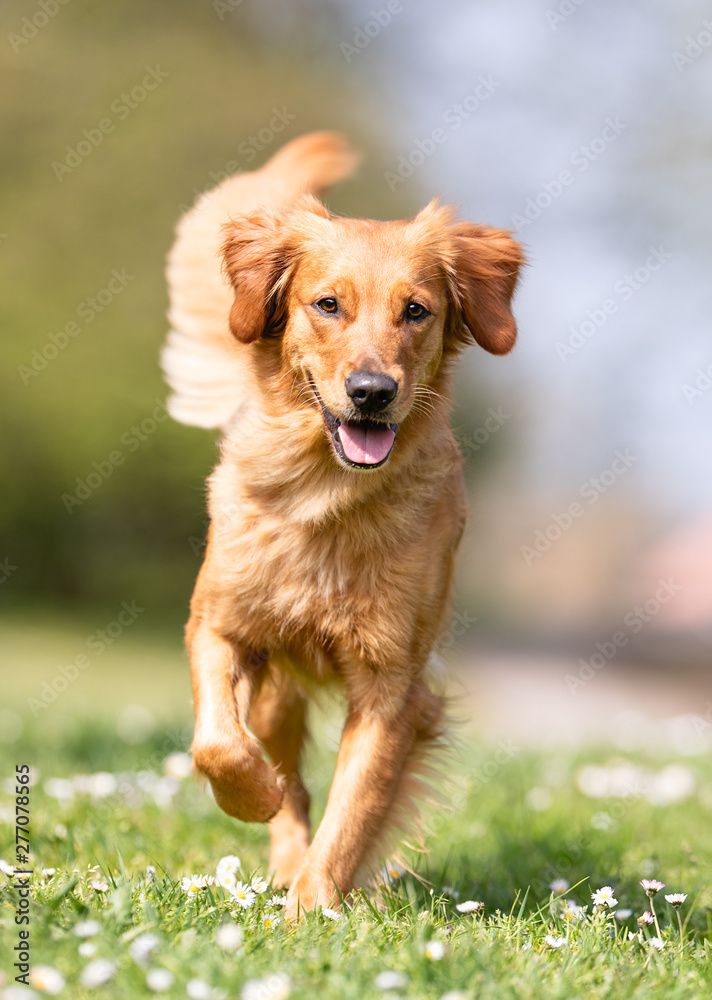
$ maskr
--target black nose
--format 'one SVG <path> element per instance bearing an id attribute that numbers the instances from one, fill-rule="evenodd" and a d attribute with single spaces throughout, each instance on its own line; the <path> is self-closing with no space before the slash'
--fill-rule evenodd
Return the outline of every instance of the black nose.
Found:
<path id="1" fill-rule="evenodd" d="M 385 409 L 395 399 L 398 389 L 398 383 L 386 374 L 376 374 L 362 371 L 355 373 L 347 378 L 345 382 L 346 391 L 356 407 L 363 413 L 376 413 Z"/>

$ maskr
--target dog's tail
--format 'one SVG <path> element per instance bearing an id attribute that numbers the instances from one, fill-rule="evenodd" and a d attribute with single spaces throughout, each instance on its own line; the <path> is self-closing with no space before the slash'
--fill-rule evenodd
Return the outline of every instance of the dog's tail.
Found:
<path id="1" fill-rule="evenodd" d="M 285 145 L 258 171 L 233 175 L 202 196 L 178 224 L 176 238 L 167 260 L 170 330 L 161 358 L 164 375 L 174 393 L 168 400 L 169 413 L 179 422 L 207 428 L 225 428 L 246 397 L 244 348 L 236 343 L 229 332 L 228 318 L 234 294 L 222 273 L 219 252 L 223 240 L 222 226 L 232 218 L 265 206 L 278 208 L 305 193 L 318 194 L 353 171 L 358 158 L 342 137 L 335 133 L 321 132 L 302 136 Z"/>

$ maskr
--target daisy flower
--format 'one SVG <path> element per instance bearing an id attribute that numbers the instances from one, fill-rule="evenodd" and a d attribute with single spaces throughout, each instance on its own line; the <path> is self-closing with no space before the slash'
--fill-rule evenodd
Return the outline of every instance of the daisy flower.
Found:
<path id="1" fill-rule="evenodd" d="M 280 972 L 258 979 L 247 980 L 240 994 L 242 1000 L 285 1000 L 289 997 L 291 990 L 291 982 L 288 976 Z"/>
<path id="2" fill-rule="evenodd" d="M 187 996 L 193 1000 L 208 1000 L 212 997 L 213 991 L 209 984 L 202 980 L 197 978 L 192 978 L 186 985 L 186 990 Z"/>
<path id="3" fill-rule="evenodd" d="M 109 981 L 114 975 L 116 971 L 116 963 L 108 959 L 100 958 L 89 963 L 82 972 L 80 978 L 83 985 L 89 988 L 95 988 L 103 985 Z"/>
<path id="4" fill-rule="evenodd" d="M 233 887 L 228 890 L 232 896 L 242 908 L 247 909 L 252 905 L 255 899 L 255 893 L 247 883 L 237 881 Z"/>
<path id="5" fill-rule="evenodd" d="M 109 891 L 109 885 L 107 882 L 100 880 L 92 880 L 90 883 L 91 888 L 98 892 L 103 893 Z"/>
<path id="6" fill-rule="evenodd" d="M 194 894 L 199 892 L 208 886 L 213 884 L 215 880 L 212 876 L 198 875 L 191 874 L 182 878 L 180 884 L 180 888 L 185 892 L 189 894 Z"/>
<path id="7" fill-rule="evenodd" d="M 649 879 L 645 878 L 640 880 L 639 884 L 640 884 L 648 896 L 651 899 L 661 890 L 665 887 L 665 883 L 655 879 Z"/>
<path id="8" fill-rule="evenodd" d="M 648 946 L 660 952 L 664 949 L 665 945 L 664 941 L 658 937 L 652 937 L 648 942 Z"/>
<path id="9" fill-rule="evenodd" d="M 129 947 L 129 953 L 134 962 L 140 965 L 145 965 L 149 964 L 149 958 L 151 954 L 160 943 L 160 939 L 154 933 L 145 933 L 140 935 L 132 941 Z"/>
<path id="10" fill-rule="evenodd" d="M 217 865 L 216 872 L 216 881 L 218 885 L 224 888 L 229 889 L 233 888 L 237 880 L 237 874 L 241 864 L 239 856 L 229 855 L 220 859 Z"/>
<path id="11" fill-rule="evenodd" d="M 287 902 L 287 898 L 286 895 L 281 895 L 275 894 L 267 901 L 267 905 L 274 906 L 286 906 Z"/>
<path id="12" fill-rule="evenodd" d="M 262 894 L 268 889 L 269 885 L 267 880 L 260 876 L 256 876 L 252 878 L 250 889 L 257 894 Z"/>
<path id="13" fill-rule="evenodd" d="M 549 934 L 544 937 L 545 942 L 550 948 L 557 949 L 563 946 L 566 942 L 566 937 L 556 937 Z"/>
<path id="14" fill-rule="evenodd" d="M 564 878 L 556 878 L 550 884 L 550 890 L 556 894 L 561 894 L 566 892 L 570 887 L 570 883 Z"/>
<path id="15" fill-rule="evenodd" d="M 642 915 L 637 918 L 637 922 L 640 926 L 644 925 L 648 926 L 652 926 L 655 920 L 654 916 L 651 912 L 646 910 Z"/>
<path id="16" fill-rule="evenodd" d="M 586 915 L 587 906 L 580 906 L 571 900 L 565 899 L 562 906 L 561 915 L 564 919 L 569 921 L 583 919 Z"/>
<path id="17" fill-rule="evenodd" d="M 9 876 L 13 876 L 15 871 L 15 867 L 7 863 L 4 859 L 0 859 L 0 871 Z"/>
<path id="18" fill-rule="evenodd" d="M 31 986 L 45 993 L 52 995 L 58 994 L 65 986 L 65 980 L 58 970 L 49 966 L 41 965 L 33 968 L 30 973 L 29 979 Z"/>
<path id="19" fill-rule="evenodd" d="M 604 886 L 592 893 L 591 897 L 594 905 L 602 909 L 611 909 L 616 906 L 618 901 L 614 897 L 614 889 L 609 886 Z"/>
<path id="20" fill-rule="evenodd" d="M 43 877 L 50 878 L 56 874 L 56 868 L 43 868 L 41 872 Z"/>
<path id="21" fill-rule="evenodd" d="M 162 968 L 153 968 L 148 971 L 146 975 L 146 983 L 149 989 L 154 992 L 164 992 L 172 987 L 174 980 L 174 976 L 169 970 Z"/>
<path id="22" fill-rule="evenodd" d="M 330 920 L 335 921 L 339 921 L 341 918 L 341 913 L 334 909 L 322 906 L 321 911 L 323 915 Z"/>
<path id="23" fill-rule="evenodd" d="M 409 980 L 407 975 L 402 972 L 391 970 L 387 970 L 378 974 L 374 981 L 375 988 L 385 991 L 395 991 L 406 988 Z"/>
<path id="24" fill-rule="evenodd" d="M 279 923 L 279 919 L 274 913 L 268 912 L 263 915 L 261 921 L 263 928 L 271 930 Z"/>
<path id="25" fill-rule="evenodd" d="M 675 908 L 677 909 L 684 903 L 687 898 L 687 894 L 681 893 L 676 893 L 672 894 L 665 895 L 666 901 Z"/>
<path id="26" fill-rule="evenodd" d="M 98 950 L 96 944 L 88 940 L 84 940 L 78 947 L 78 954 L 84 958 L 90 958 L 94 956 Z"/>
<path id="27" fill-rule="evenodd" d="M 95 920 L 79 921 L 74 928 L 74 934 L 79 937 L 84 938 L 92 937 L 100 932 L 101 926 L 99 922 Z"/>
<path id="28" fill-rule="evenodd" d="M 387 879 L 401 879 L 405 874 L 405 868 L 396 862 L 387 862 L 383 869 L 383 873 Z"/>
<path id="29" fill-rule="evenodd" d="M 432 940 L 425 946 L 425 956 L 434 961 L 439 961 L 445 956 L 445 946 L 443 942 L 439 940 Z"/>
<path id="30" fill-rule="evenodd" d="M 230 952 L 234 952 L 242 945 L 244 937 L 244 932 L 242 927 L 234 923 L 222 923 L 216 931 L 215 938 L 216 942 L 223 951 Z"/>
<path id="31" fill-rule="evenodd" d="M 467 900 L 460 903 L 456 904 L 456 910 L 461 913 L 474 913 L 483 911 L 485 906 L 484 902 L 471 900 Z"/>

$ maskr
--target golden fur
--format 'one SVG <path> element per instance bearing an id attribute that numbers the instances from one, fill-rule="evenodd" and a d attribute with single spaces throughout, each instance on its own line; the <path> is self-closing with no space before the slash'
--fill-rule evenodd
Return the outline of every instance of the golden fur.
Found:
<path id="1" fill-rule="evenodd" d="M 294 140 L 257 173 L 233 176 L 200 200 L 182 221 L 168 262 L 172 329 L 162 360 L 174 395 L 169 405 L 177 420 L 224 429 L 221 461 L 209 480 L 210 531 L 187 626 L 196 717 L 193 753 L 196 768 L 210 780 L 219 807 L 243 821 L 270 821 L 275 883 L 289 885 L 287 917 L 319 905 L 337 905 L 339 895 L 348 893 L 403 797 L 414 764 L 441 727 L 442 699 L 427 686 L 426 666 L 446 622 L 454 555 L 466 518 L 460 456 L 448 423 L 451 367 L 461 349 L 473 340 L 495 354 L 508 352 L 517 334 L 510 307 L 523 254 L 507 232 L 458 221 L 452 209 L 431 203 L 411 221 L 382 222 L 334 218 L 313 195 L 352 170 L 356 159 L 340 137 L 323 132 Z M 333 783 L 322 822 L 309 844 L 309 798 L 299 772 L 309 690 L 328 683 L 343 687 L 348 707 Z M 397 394 L 374 423 L 362 420 L 344 386 L 350 374 L 381 372 L 398 384 Z M 386 435 L 398 425 L 388 459 L 371 468 L 349 466 L 340 445 L 351 428 Z"/>

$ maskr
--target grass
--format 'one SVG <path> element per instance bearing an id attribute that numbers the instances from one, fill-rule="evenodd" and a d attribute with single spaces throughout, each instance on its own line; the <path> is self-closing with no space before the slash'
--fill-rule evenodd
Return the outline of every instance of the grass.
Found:
<path id="1" fill-rule="evenodd" d="M 264 913 L 281 914 L 270 887 L 244 910 L 217 884 L 191 894 L 180 888 L 181 877 L 192 873 L 213 875 L 222 855 L 239 854 L 242 880 L 266 874 L 267 834 L 265 827 L 241 825 L 223 815 L 191 776 L 181 777 L 190 733 L 189 705 L 155 716 L 152 732 L 131 734 L 124 702 L 136 699 L 136 670 L 146 676 L 137 636 L 125 637 L 111 672 L 114 678 L 122 665 L 125 688 L 113 687 L 111 704 L 97 700 L 91 712 L 79 696 L 82 680 L 36 719 L 24 713 L 24 731 L 2 750 L 3 776 L 11 777 L 15 764 L 30 763 L 40 775 L 30 794 L 32 819 L 31 941 L 33 966 L 49 966 L 61 972 L 64 997 L 138 998 L 156 995 L 147 984 L 149 969 L 165 969 L 173 976 L 165 997 L 327 998 L 409 997 L 550 998 L 698 998 L 712 992 L 710 952 L 710 815 L 712 767 L 703 757 L 683 762 L 697 791 L 676 803 L 654 806 L 638 788 L 626 797 L 587 797 L 576 781 L 584 765 L 610 765 L 611 750 L 556 756 L 518 751 L 497 765 L 496 748 L 480 746 L 465 734 L 448 777 L 452 810 L 426 810 L 428 853 L 406 851 L 404 859 L 414 871 L 355 898 L 338 921 L 316 912 L 297 926 L 262 927 Z M 306 768 L 318 818 L 328 790 L 338 729 L 334 716 L 321 714 Z M 638 882 L 641 877 L 658 877 L 668 886 L 655 900 L 664 947 L 661 953 L 647 943 L 656 928 L 639 930 L 636 918 L 650 905 Z M 0 873 L 0 925 L 7 956 L 19 939 L 14 919 L 18 893 Z M 0 809 L 0 858 L 14 862 L 12 795 L 6 784 Z M 590 893 L 604 885 L 614 886 L 618 911 L 633 910 L 623 921 L 608 911 L 592 912 Z M 631 775 L 658 775 L 671 760 L 627 755 Z M 103 986 L 84 985 L 81 977 L 96 959 L 108 959 L 111 976 Z M 677 890 L 689 894 L 681 909 L 682 941 L 676 913 L 662 896 Z M 173 657 L 177 680 L 185 679 L 176 648 L 163 648 L 162 671 Z M 567 918 L 564 898 L 588 907 L 584 918 Z M 467 900 L 483 901 L 484 912 L 460 913 L 455 906 Z M 98 922 L 96 933 L 81 939 L 76 930 L 89 920 Z M 550 883 L 560 877 L 572 884 L 565 892 L 551 892 Z M 150 932 L 154 946 L 143 964 L 139 952 Z M 36 685 L 49 667 L 47 662 L 29 680 Z M 117 737 L 116 716 L 123 718 L 124 740 Z M 90 781 L 77 775 L 104 774 Z"/>

